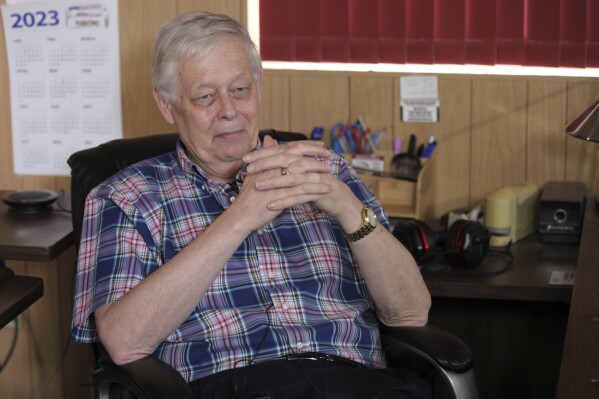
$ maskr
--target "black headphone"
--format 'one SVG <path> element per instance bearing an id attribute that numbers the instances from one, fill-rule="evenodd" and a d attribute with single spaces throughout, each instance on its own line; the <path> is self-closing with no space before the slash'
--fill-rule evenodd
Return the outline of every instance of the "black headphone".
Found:
<path id="1" fill-rule="evenodd" d="M 489 249 L 490 233 L 481 223 L 469 220 L 459 220 L 454 222 L 446 232 L 436 233 L 424 222 L 414 219 L 398 221 L 393 230 L 393 235 L 408 249 L 419 265 L 431 262 L 438 255 L 442 255 L 445 261 L 452 267 L 472 269 L 477 267 L 483 260 Z"/>

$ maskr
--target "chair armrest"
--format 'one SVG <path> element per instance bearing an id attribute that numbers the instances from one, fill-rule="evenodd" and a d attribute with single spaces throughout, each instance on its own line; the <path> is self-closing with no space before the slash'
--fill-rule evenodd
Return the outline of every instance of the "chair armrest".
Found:
<path id="1" fill-rule="evenodd" d="M 409 346 L 427 355 L 442 368 L 449 371 L 458 372 L 464 372 L 470 370 L 473 366 L 472 353 L 470 349 L 464 342 L 454 335 L 446 331 L 430 325 L 419 327 L 391 327 L 381 324 L 381 331 L 383 342 L 389 352 L 398 352 L 398 346 L 402 346 L 405 351 L 405 346 Z"/>
<path id="2" fill-rule="evenodd" d="M 94 373 L 94 381 L 100 392 L 104 391 L 109 392 L 112 385 L 117 384 L 125 387 L 134 393 L 139 398 L 165 399 L 176 398 L 189 398 L 191 394 L 189 386 L 176 369 L 165 363 L 151 356 L 146 357 L 123 365 L 116 365 L 107 357 L 101 356 L 98 362 L 100 368 Z M 102 393 L 98 397 L 103 398 Z"/>

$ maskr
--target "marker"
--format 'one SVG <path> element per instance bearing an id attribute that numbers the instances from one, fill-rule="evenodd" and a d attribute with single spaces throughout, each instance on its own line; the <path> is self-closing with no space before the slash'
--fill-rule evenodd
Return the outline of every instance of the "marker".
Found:
<path id="1" fill-rule="evenodd" d="M 402 147 L 402 142 L 400 138 L 395 138 L 393 142 L 393 151 L 394 155 L 399 155 L 397 154 L 401 153 Z"/>
<path id="2" fill-rule="evenodd" d="M 408 154 L 412 155 L 416 155 L 416 138 L 415 134 L 411 134 L 409 139 L 408 148 Z"/>
<path id="3" fill-rule="evenodd" d="M 323 136 L 324 130 L 324 128 L 322 127 L 317 126 L 313 128 L 311 135 L 311 140 L 321 140 Z"/>
<path id="4" fill-rule="evenodd" d="M 428 144 L 422 155 L 423 158 L 430 158 L 436 146 L 436 141 L 435 137 L 432 133 L 429 137 L 429 139 Z"/>
<path id="5" fill-rule="evenodd" d="M 430 158 L 436 146 L 436 143 L 430 143 L 426 148 L 423 153 L 422 156 L 424 158 Z"/>

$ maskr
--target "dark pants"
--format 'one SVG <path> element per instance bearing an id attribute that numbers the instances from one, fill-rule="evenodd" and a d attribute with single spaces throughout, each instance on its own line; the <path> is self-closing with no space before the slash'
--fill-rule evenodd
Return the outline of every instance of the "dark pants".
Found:
<path id="1" fill-rule="evenodd" d="M 208 399 L 217 398 L 254 398 L 307 399 L 312 398 L 367 399 L 374 398 L 389 399 L 393 398 L 428 399 L 432 397 L 430 385 L 410 371 L 395 368 L 381 369 L 371 369 L 361 365 L 343 360 L 284 360 L 268 361 L 241 368 L 224 371 L 195 381 L 190 384 L 194 398 Z"/>

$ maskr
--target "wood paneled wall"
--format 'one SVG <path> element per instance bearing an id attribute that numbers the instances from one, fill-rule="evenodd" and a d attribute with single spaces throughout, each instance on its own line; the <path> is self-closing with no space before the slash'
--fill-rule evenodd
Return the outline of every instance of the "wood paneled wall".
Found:
<path id="1" fill-rule="evenodd" d="M 425 142 L 432 132 L 439 143 L 433 155 L 435 172 L 433 207 L 427 216 L 434 219 L 455 208 L 474 206 L 499 187 L 529 181 L 540 187 L 548 180 L 579 180 L 585 182 L 591 193 L 599 190 L 598 160 L 599 144 L 589 143 L 566 136 L 563 130 L 568 121 L 599 97 L 599 78 L 527 77 L 452 75 L 439 75 L 440 119 L 439 123 L 405 123 L 400 120 L 399 89 L 399 74 L 323 72 L 266 71 L 265 88 L 261 125 L 301 131 L 309 134 L 314 126 L 325 126 L 329 131 L 336 121 L 348 122 L 361 115 L 372 128 L 387 128 L 381 147 L 389 164 L 392 138 L 399 137 L 406 142 L 410 134 L 415 133 L 420 143 Z M 325 138 L 330 142 L 330 134 Z"/>
<path id="2" fill-rule="evenodd" d="M 568 137 L 563 133 L 566 122 L 599 97 L 599 79 L 439 75 L 440 123 L 401 123 L 399 111 L 399 74 L 277 71 L 265 71 L 261 126 L 310 133 L 314 126 L 331 127 L 337 121 L 347 122 L 361 115 L 372 128 L 387 128 L 380 147 L 389 159 L 393 137 L 407 138 L 413 132 L 422 143 L 432 132 L 439 142 L 434 157 L 433 207 L 428 217 L 434 218 L 454 208 L 473 206 L 498 187 L 527 180 L 540 185 L 549 180 L 583 180 L 594 193 L 599 189 L 599 146 Z M 0 393 L 7 398 L 40 398 L 46 389 L 48 398 L 80 398 L 91 394 L 88 386 L 90 365 L 87 346 L 71 343 L 62 362 L 63 352 L 68 338 L 75 253 L 70 250 L 52 263 L 7 262 L 17 273 L 44 277 L 45 296 L 24 313 L 17 348 L 10 363 L 0 375 Z M 227 13 L 241 21 L 245 20 L 245 0 L 183 0 L 171 1 L 147 0 L 119 0 L 121 75 L 124 136 L 131 137 L 173 131 L 162 119 L 152 100 L 149 71 L 150 49 L 156 29 L 170 17 L 196 8 Z M 0 189 L 48 189 L 69 191 L 70 179 L 65 177 L 18 176 L 13 173 L 8 71 L 5 44 L 2 30 L 0 40 Z M 0 333 L 0 360 L 4 357 L 13 333 L 13 328 L 4 328 Z"/>

